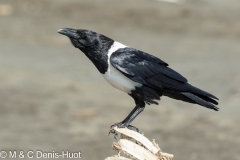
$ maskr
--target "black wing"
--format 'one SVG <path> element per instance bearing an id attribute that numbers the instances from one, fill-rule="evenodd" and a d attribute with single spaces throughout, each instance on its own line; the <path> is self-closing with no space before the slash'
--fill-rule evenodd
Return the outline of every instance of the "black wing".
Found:
<path id="1" fill-rule="evenodd" d="M 135 49 L 131 48 L 123 48 L 116 51 L 111 55 L 110 59 L 110 63 L 117 69 L 126 76 L 136 82 L 141 83 L 154 89 L 158 91 L 159 96 L 164 95 L 176 99 L 181 100 L 192 103 L 196 103 L 211 109 L 218 110 L 218 108 L 212 104 L 219 104 L 213 99 L 218 99 L 214 95 L 197 88 L 187 83 L 187 79 L 175 71 L 169 68 L 168 64 L 156 57 Z"/>
<path id="2" fill-rule="evenodd" d="M 187 79 L 175 71 L 169 68 L 168 64 L 156 57 L 138 50 L 131 48 L 121 48 L 113 53 L 110 58 L 110 62 L 112 65 L 126 76 L 136 82 L 144 84 L 150 86 L 152 86 L 161 90 L 163 89 L 163 85 L 168 88 L 174 88 L 177 86 L 183 86 L 178 84 L 182 84 L 187 83 Z"/>

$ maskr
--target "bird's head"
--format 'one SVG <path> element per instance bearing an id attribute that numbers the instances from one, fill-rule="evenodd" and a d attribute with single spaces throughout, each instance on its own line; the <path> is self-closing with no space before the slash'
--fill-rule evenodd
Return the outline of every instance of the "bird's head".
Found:
<path id="1" fill-rule="evenodd" d="M 62 28 L 58 30 L 58 33 L 62 34 L 70 38 L 71 41 L 73 45 L 77 48 L 83 48 L 88 47 L 92 45 L 97 45 L 98 42 L 99 44 L 99 40 L 96 38 L 98 37 L 96 32 L 88 31 L 90 30 L 79 29 L 63 28 Z"/>
<path id="2" fill-rule="evenodd" d="M 93 50 L 99 50 L 104 47 L 105 43 L 109 40 L 107 39 L 111 40 L 111 39 L 95 32 L 89 30 L 83 29 L 78 29 L 66 28 L 62 28 L 58 30 L 58 33 L 62 34 L 70 38 L 70 39 L 72 43 L 76 48 L 83 49 L 91 48 Z"/>
<path id="3" fill-rule="evenodd" d="M 62 28 L 58 30 L 58 33 L 62 34 L 70 38 L 71 42 L 72 42 L 73 46 L 81 50 L 97 67 L 100 71 L 102 73 L 104 69 L 102 69 L 102 65 L 103 66 L 106 68 L 106 65 L 108 65 L 103 63 L 107 61 L 107 54 L 109 49 L 112 45 L 114 42 L 112 39 L 105 36 L 89 30 L 83 29 L 82 29 Z"/>

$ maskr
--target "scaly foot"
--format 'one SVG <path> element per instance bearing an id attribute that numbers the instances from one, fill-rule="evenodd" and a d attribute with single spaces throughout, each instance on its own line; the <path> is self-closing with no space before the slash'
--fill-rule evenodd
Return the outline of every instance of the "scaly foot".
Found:
<path id="1" fill-rule="evenodd" d="M 117 135 L 117 133 L 114 129 L 114 127 L 123 128 L 127 127 L 128 129 L 133 130 L 137 132 L 139 132 L 139 129 L 133 126 L 126 123 L 119 122 L 121 123 L 116 123 L 110 127 L 110 130 L 108 136 L 110 133 L 114 134 L 114 138 L 116 139 Z"/>

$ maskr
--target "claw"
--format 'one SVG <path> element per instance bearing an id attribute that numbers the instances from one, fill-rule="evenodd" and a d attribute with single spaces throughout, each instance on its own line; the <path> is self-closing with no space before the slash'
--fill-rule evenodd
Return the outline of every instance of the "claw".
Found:
<path id="1" fill-rule="evenodd" d="M 139 132 L 139 129 L 131 125 L 130 125 L 120 122 L 121 123 L 116 123 L 110 127 L 110 130 L 108 134 L 109 136 L 111 133 L 114 134 L 114 138 L 117 140 L 118 133 L 115 131 L 114 127 L 123 128 L 127 127 L 128 129 L 133 130 L 137 132 Z"/>
<path id="2" fill-rule="evenodd" d="M 139 129 L 137 127 L 130 125 L 128 125 L 127 128 L 131 130 L 133 130 L 137 132 L 139 132 Z"/>
<path id="3" fill-rule="evenodd" d="M 113 129 L 111 129 L 108 134 L 108 136 L 111 134 L 116 134 L 116 131 Z"/>
<path id="4" fill-rule="evenodd" d="M 113 129 L 111 129 L 108 134 L 108 137 L 111 133 L 114 134 L 114 138 L 117 140 L 118 133 Z"/>
<path id="5" fill-rule="evenodd" d="M 128 126 L 128 125 L 121 122 L 120 123 L 116 123 L 111 126 L 110 128 L 113 129 L 114 127 L 123 128 Z"/>

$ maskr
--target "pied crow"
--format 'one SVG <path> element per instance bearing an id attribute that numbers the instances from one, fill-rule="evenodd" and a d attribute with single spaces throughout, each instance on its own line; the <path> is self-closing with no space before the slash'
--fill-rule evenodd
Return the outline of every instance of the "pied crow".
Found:
<path id="1" fill-rule="evenodd" d="M 218 98 L 211 94 L 195 87 L 189 84 L 186 78 L 172 69 L 168 67 L 168 64 L 160 59 L 154 56 L 139 50 L 129 47 L 101 34 L 89 30 L 83 29 L 62 28 L 57 31 L 59 33 L 69 37 L 74 47 L 79 49 L 90 59 L 108 83 L 109 83 L 114 87 L 128 94 L 134 99 L 136 105 L 130 113 L 122 122 L 113 124 L 111 128 L 115 126 L 120 127 L 127 127 L 138 131 L 138 129 L 130 124 L 137 116 L 140 113 L 144 110 L 146 104 L 159 104 L 155 101 L 160 99 L 161 96 L 165 96 L 186 102 L 198 104 L 207 108 L 217 111 L 219 107 L 216 107 Z"/>

